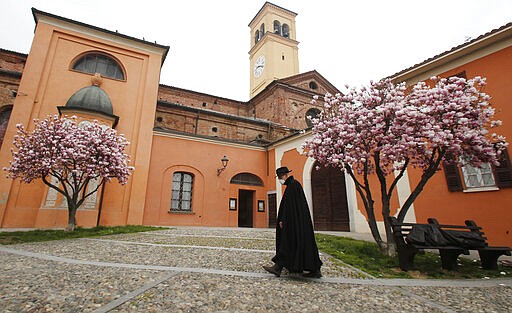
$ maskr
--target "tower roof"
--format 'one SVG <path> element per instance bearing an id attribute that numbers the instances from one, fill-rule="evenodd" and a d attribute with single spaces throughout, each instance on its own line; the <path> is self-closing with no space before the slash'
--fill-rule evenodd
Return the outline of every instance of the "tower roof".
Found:
<path id="1" fill-rule="evenodd" d="M 249 26 L 251 25 L 260 14 L 266 7 L 272 7 L 275 9 L 277 9 L 283 12 L 285 12 L 292 15 L 293 17 L 297 16 L 297 13 L 294 12 L 279 6 L 274 4 L 267 1 L 261 8 L 258 12 L 253 18 L 249 24 Z"/>

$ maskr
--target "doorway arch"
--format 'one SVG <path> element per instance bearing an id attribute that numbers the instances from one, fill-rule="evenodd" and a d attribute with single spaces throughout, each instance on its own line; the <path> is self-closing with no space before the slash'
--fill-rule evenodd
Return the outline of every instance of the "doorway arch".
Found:
<path id="1" fill-rule="evenodd" d="M 232 177 L 229 184 L 246 185 L 243 187 L 238 189 L 238 227 L 253 227 L 254 219 L 254 212 L 255 208 L 254 204 L 256 191 L 254 187 L 263 187 L 263 181 L 258 176 L 251 173 L 243 172 L 245 173 L 240 173 Z"/>
<path id="2" fill-rule="evenodd" d="M 315 230 L 346 231 L 350 231 L 350 223 L 345 178 L 345 174 L 338 169 L 330 167 L 324 167 L 320 166 L 317 170 L 317 163 L 312 168 L 311 178 L 313 215 L 314 226 Z"/>

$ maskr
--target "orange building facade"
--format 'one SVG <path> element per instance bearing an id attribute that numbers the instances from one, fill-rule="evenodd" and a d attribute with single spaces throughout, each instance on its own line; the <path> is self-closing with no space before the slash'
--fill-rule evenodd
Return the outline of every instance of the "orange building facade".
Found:
<path id="1" fill-rule="evenodd" d="M 116 225 L 128 224 L 251 227 L 273 227 L 283 189 L 275 178 L 275 168 L 286 165 L 303 185 L 316 229 L 369 232 L 363 206 L 349 177 L 331 169 L 316 169 L 315 160 L 304 156 L 301 145 L 310 135 L 307 117 L 319 114 L 322 104 L 311 104 L 312 97 L 340 91 L 315 70 L 299 74 L 294 12 L 266 2 L 250 23 L 251 48 L 249 53 L 251 82 L 250 101 L 239 101 L 160 84 L 160 70 L 170 48 L 33 9 L 36 26 L 32 47 L 29 54 L 0 50 L 0 166 L 7 166 L 11 156 L 11 146 L 18 122 L 32 128 L 32 120 L 59 113 L 59 106 L 86 119 L 115 120 L 115 129 L 126 136 L 130 142 L 128 149 L 135 171 L 126 186 L 109 183 L 77 213 L 77 226 Z M 488 77 L 487 93 L 492 96 L 497 118 L 505 123 L 496 131 L 512 139 L 510 100 L 512 96 L 510 74 L 512 67 L 512 24 L 503 27 L 392 76 L 393 81 L 413 84 L 434 75 L 444 76 L 459 75 Z M 433 216 L 443 223 L 461 224 L 466 219 L 473 219 L 483 227 L 492 244 L 512 245 L 512 211 L 508 210 L 512 189 L 498 184 L 470 188 L 464 183 L 467 178 L 461 169 L 455 169 L 461 181 L 459 191 L 450 191 L 443 170 L 433 177 L 408 214 L 407 221 L 423 221 Z M 26 184 L 8 179 L 3 174 L 0 178 L 0 227 L 44 228 L 63 227 L 67 224 L 67 209 L 59 196 L 39 182 Z M 68 104 L 77 91 L 95 84 L 106 94 L 105 101 L 111 110 L 104 111 L 101 106 L 74 111 Z M 392 208 L 398 209 L 418 179 L 418 174 L 411 169 L 399 184 Z M 272 54 L 278 48 L 278 61 Z M 91 70 L 87 62 L 96 66 Z M 294 70 L 283 73 L 283 68 Z"/>
<path id="2" fill-rule="evenodd" d="M 436 174 L 429 182 L 425 190 L 415 202 L 414 207 L 416 219 L 424 221 L 429 217 L 436 217 L 440 221 L 446 224 L 461 224 L 467 219 L 474 220 L 483 228 L 490 241 L 498 244 L 511 246 L 512 242 L 512 213 L 510 204 L 512 200 L 512 177 L 509 146 L 501 167 L 492 167 L 492 181 L 486 186 L 472 186 L 463 170 L 443 167 L 443 171 Z M 512 109 L 511 105 L 512 93 L 512 78 L 510 74 L 512 67 L 512 22 L 500 28 L 488 33 L 420 64 L 400 72 L 391 77 L 395 82 L 404 81 L 411 85 L 435 75 L 443 77 L 460 76 L 471 78 L 478 76 L 485 77 L 487 81 L 484 91 L 491 96 L 491 102 L 495 110 L 495 118 L 502 121 L 503 125 L 491 130 L 506 137 L 509 143 L 512 138 Z M 412 184 L 419 180 L 419 173 L 409 170 L 409 178 Z M 458 182 L 447 184 L 447 179 L 454 180 Z M 455 172 L 455 175 L 446 174 Z"/>

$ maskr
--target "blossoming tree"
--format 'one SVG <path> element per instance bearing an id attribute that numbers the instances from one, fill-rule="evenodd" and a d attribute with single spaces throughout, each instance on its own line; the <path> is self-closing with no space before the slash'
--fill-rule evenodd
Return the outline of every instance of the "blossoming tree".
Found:
<path id="1" fill-rule="evenodd" d="M 56 115 L 42 120 L 34 120 L 35 124 L 34 129 L 29 132 L 21 124 L 17 124 L 17 134 L 14 138 L 14 145 L 17 150 L 12 149 L 13 158 L 8 168 L 4 168 L 12 179 L 18 178 L 23 182 L 28 183 L 40 178 L 44 184 L 62 194 L 67 201 L 68 211 L 68 223 L 66 230 L 70 231 L 74 230 L 76 223 L 75 215 L 77 210 L 89 196 L 93 195 L 102 186 L 113 178 L 117 179 L 120 184 L 126 184 L 129 176 L 135 168 L 128 166 L 129 157 L 124 151 L 129 142 L 121 135 L 117 135 L 115 130 L 98 124 L 97 121 L 91 122 L 85 121 L 77 123 L 76 117 L 68 118 L 61 118 Z M 98 180 L 97 185 L 91 185 L 90 191 L 87 186 L 93 180 Z"/>
<path id="2" fill-rule="evenodd" d="M 468 164 L 477 167 L 486 162 L 497 164 L 501 152 L 507 145 L 503 137 L 488 133 L 488 129 L 502 123 L 493 120 L 494 110 L 489 103 L 490 97 L 481 91 L 486 79 L 478 77 L 468 80 L 456 77 L 442 78 L 433 77 L 430 85 L 424 82 L 420 82 L 407 91 L 404 83 L 396 85 L 387 80 L 371 82 L 369 86 L 357 89 L 352 87 L 346 94 L 326 95 L 323 113 L 313 120 L 313 136 L 303 144 L 309 155 L 318 161 L 321 165 L 334 167 L 346 172 L 354 181 L 356 189 L 364 204 L 371 233 L 383 252 L 391 255 L 396 252 L 391 229 L 387 219 L 390 215 L 390 200 L 398 182 L 403 176 L 408 166 L 422 170 L 422 176 L 400 209 L 397 218 L 399 222 L 403 221 L 411 205 L 421 192 L 430 178 L 439 170 L 442 161 L 460 164 Z M 380 205 L 388 242 L 383 242 L 376 223 L 374 192 L 380 191 Z M 379 183 L 372 189 L 370 175 L 376 175 Z"/>

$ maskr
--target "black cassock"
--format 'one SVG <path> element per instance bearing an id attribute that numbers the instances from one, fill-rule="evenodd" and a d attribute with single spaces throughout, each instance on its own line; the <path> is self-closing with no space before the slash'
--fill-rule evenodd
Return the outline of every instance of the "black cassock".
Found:
<path id="1" fill-rule="evenodd" d="M 276 224 L 276 254 L 272 260 L 276 264 L 283 266 L 290 272 L 295 273 L 302 273 L 304 270 L 309 271 L 319 271 L 322 264 L 319 255 L 314 235 L 314 231 L 312 223 L 309 209 L 303 189 L 299 182 L 292 177 L 294 176 L 289 176 L 285 182 L 286 188 L 280 204 Z M 279 222 L 283 222 L 284 226 L 282 230 L 279 226 Z"/>

